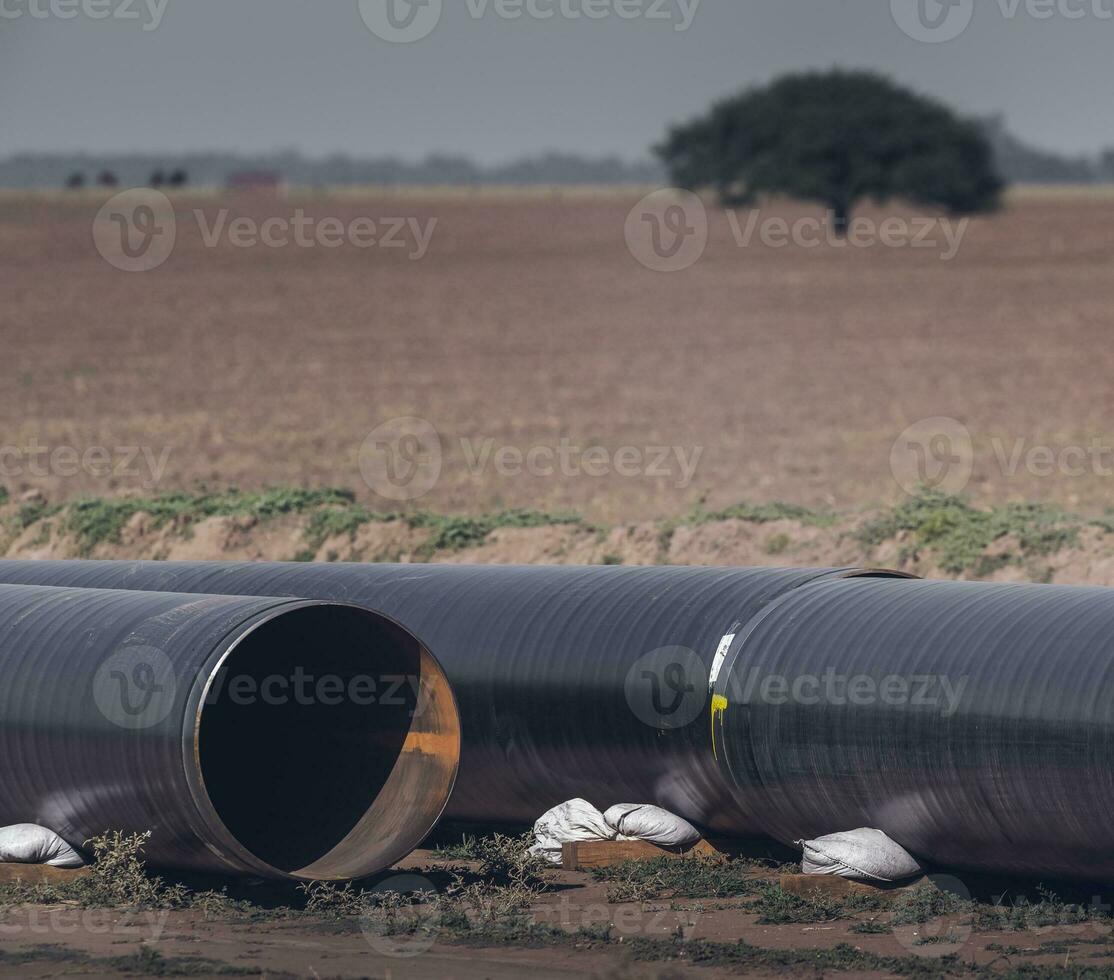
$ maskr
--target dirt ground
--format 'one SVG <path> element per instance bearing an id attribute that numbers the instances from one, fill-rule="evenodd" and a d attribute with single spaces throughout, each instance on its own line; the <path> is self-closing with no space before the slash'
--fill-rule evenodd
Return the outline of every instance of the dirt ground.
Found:
<path id="1" fill-rule="evenodd" d="M 729 899 L 667 899 L 620 903 L 608 895 L 608 885 L 583 872 L 556 871 L 532 910 L 532 922 L 569 933 L 610 926 L 609 940 L 587 938 L 542 945 L 463 943 L 442 929 L 416 935 L 386 936 L 362 919 L 271 915 L 260 909 L 249 915 L 187 911 L 120 912 L 76 909 L 64 905 L 7 907 L 0 918 L 0 967 L 4 976 L 177 975 L 217 976 L 237 973 L 278 977 L 369 977 L 420 980 L 579 976 L 657 980 L 691 976 L 713 980 L 742 973 L 756 977 L 833 975 L 849 978 L 907 976 L 1074 976 L 1067 967 L 1099 971 L 1114 966 L 1114 939 L 1109 921 L 973 928 L 967 913 L 931 917 L 927 922 L 889 925 L 899 902 L 911 889 L 877 893 L 888 897 L 883 905 L 829 921 L 764 924 L 746 902 Z M 786 950 L 805 957 L 801 963 L 773 965 L 686 961 L 680 939 L 692 949 L 703 942 L 705 952 L 742 948 L 745 955 L 776 957 Z M 393 873 L 419 875 L 434 889 L 454 864 L 429 851 L 417 851 Z M 842 948 L 846 963 L 836 968 L 808 962 L 807 955 Z M 655 942 L 668 952 L 648 955 L 644 941 Z M 864 922 L 876 926 L 878 934 L 863 933 Z"/>
<path id="2" fill-rule="evenodd" d="M 969 513 L 894 529 L 867 545 L 861 527 L 909 497 L 891 466 L 894 441 L 915 421 L 944 415 L 967 429 L 975 456 L 971 476 L 958 487 L 980 502 L 1046 501 L 1088 515 L 1110 506 L 1114 448 L 1099 460 L 1087 448 L 1114 444 L 1114 356 L 1107 341 L 1114 310 L 1114 194 L 1016 193 L 1002 215 L 973 220 L 951 261 L 935 249 L 737 246 L 728 217 L 711 208 L 708 249 L 690 269 L 652 272 L 631 255 L 623 231 L 641 192 L 473 192 L 176 198 L 177 245 L 165 265 L 131 274 L 111 267 L 94 248 L 92 224 L 103 197 L 0 195 L 0 488 L 0 554 L 25 558 L 66 557 L 799 565 L 877 564 L 924 574 L 1114 585 L 1114 526 L 1079 522 L 1041 539 L 1025 515 L 988 533 Z M 60 906 L 0 909 L 0 975 L 234 975 L 403 978 L 728 976 L 741 967 L 636 957 L 636 939 L 745 942 L 768 951 L 849 949 L 901 960 L 883 968 L 748 964 L 749 975 L 933 976 L 932 958 L 949 951 L 984 974 L 1072 976 L 1077 965 L 1114 969 L 1109 921 L 970 933 L 946 918 L 874 934 L 853 929 L 889 913 L 870 911 L 833 921 L 763 925 L 737 902 L 699 899 L 616 904 L 588 875 L 566 872 L 533 910 L 537 921 L 568 928 L 609 924 L 631 943 L 582 941 L 539 948 L 458 946 L 445 934 L 409 957 L 348 921 L 207 916 L 194 909 L 142 920 Z M 312 508 L 263 518 L 244 511 L 161 521 L 142 507 L 82 530 L 62 504 L 79 497 L 153 496 L 203 484 L 210 487 L 345 486 L 369 509 L 420 507 L 439 514 L 484 514 L 507 508 L 579 512 L 584 521 L 472 529 L 453 547 L 435 548 L 436 531 L 400 519 L 339 522 L 316 534 Z M 303 210 L 318 219 L 407 218 L 432 231 L 427 255 L 412 259 L 412 249 L 206 246 L 194 209 L 211 225 L 222 207 L 259 222 Z M 420 498 L 386 500 L 365 471 L 367 438 L 385 421 L 411 415 L 429 421 L 443 457 L 439 476 Z M 605 471 L 589 476 L 582 452 L 573 472 L 525 472 L 512 461 L 540 449 L 552 459 L 563 447 L 600 447 Z M 717 515 L 738 502 L 806 504 L 824 517 Z M 763 207 L 762 220 L 816 218 L 814 208 L 777 203 Z M 864 218 L 915 220 L 911 211 L 865 207 Z M 438 871 L 431 853 L 416 853 L 400 871 Z M 625 446 L 639 455 L 630 473 L 617 464 Z"/>
<path id="3" fill-rule="evenodd" d="M 102 197 L 0 197 L 0 263 L 5 297 L 0 309 L 0 444 L 20 448 L 24 465 L 2 480 L 13 492 L 40 486 L 53 498 L 194 485 L 336 484 L 377 499 L 361 477 L 360 450 L 370 432 L 392 417 L 419 416 L 435 427 L 445 456 L 439 480 L 421 503 L 445 512 L 498 506 L 571 507 L 603 521 L 634 521 L 676 514 L 706 494 L 710 505 L 776 500 L 853 509 L 894 500 L 901 492 L 889 468 L 893 440 L 915 420 L 946 415 L 968 426 L 977 458 L 968 489 L 978 499 L 1052 500 L 1090 512 L 1107 505 L 1113 449 L 1101 466 L 1061 465 L 1064 450 L 1113 443 L 1110 328 L 1114 310 L 1114 195 L 1100 191 L 1081 194 L 1019 192 L 1001 215 L 974 220 L 950 262 L 935 248 L 737 245 L 727 216 L 711 207 L 709 247 L 688 270 L 663 274 L 640 266 L 625 245 L 624 224 L 640 191 L 599 193 L 399 192 L 260 199 L 179 198 L 175 252 L 153 272 L 129 273 L 111 267 L 94 249 L 91 227 Z M 201 207 L 209 226 L 224 206 L 242 218 L 291 217 L 299 206 L 311 217 L 436 220 L 424 257 L 411 248 L 234 247 L 226 235 L 210 249 L 192 210 Z M 620 473 L 614 456 L 604 475 L 520 472 L 473 458 L 485 449 L 554 450 L 574 446 L 646 452 L 639 473 Z M 114 457 L 115 476 L 52 466 L 40 477 L 25 464 L 35 444 L 48 449 L 106 447 Z M 699 462 L 690 481 L 674 458 L 655 468 L 647 454 L 653 447 L 675 447 Z M 762 209 L 762 221 L 819 216 L 815 208 L 775 203 Z M 1010 463 L 1019 439 L 1022 450 L 1050 447 L 1053 466 Z M 127 446 L 147 448 L 166 468 L 125 460 Z M 865 219 L 916 218 L 905 209 L 865 207 Z"/>

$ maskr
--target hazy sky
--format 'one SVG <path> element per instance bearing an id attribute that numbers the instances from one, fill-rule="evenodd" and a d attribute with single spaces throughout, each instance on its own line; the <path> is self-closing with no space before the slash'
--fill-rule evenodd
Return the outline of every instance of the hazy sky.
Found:
<path id="1" fill-rule="evenodd" d="M 391 33 L 382 1 L 332 0 L 0 0 L 0 157 L 21 151 L 266 150 L 289 147 L 320 156 L 331 152 L 418 157 L 432 151 L 461 152 L 488 163 L 548 149 L 642 157 L 668 124 L 703 109 L 712 98 L 791 69 L 839 65 L 876 67 L 973 113 L 1005 112 L 1014 132 L 1037 144 L 1067 152 L 1091 152 L 1114 143 L 1114 0 L 1025 0 L 948 0 L 956 9 L 940 8 L 940 0 L 700 0 L 643 0 L 527 0 L 542 17 L 506 18 L 508 0 L 444 0 L 439 22 L 435 7 L 413 8 L 399 0 L 394 22 L 415 31 L 437 23 L 430 34 L 410 44 L 385 41 L 366 26 L 365 19 Z M 901 8 L 924 2 L 928 17 L 953 17 L 941 30 L 972 21 L 956 39 L 934 44 L 914 39 L 899 29 L 890 2 Z M 611 14 L 603 20 L 582 16 L 590 9 Z"/>

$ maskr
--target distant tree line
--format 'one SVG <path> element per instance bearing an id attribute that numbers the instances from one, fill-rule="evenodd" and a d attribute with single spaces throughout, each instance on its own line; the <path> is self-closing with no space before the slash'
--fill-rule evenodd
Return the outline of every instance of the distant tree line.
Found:
<path id="1" fill-rule="evenodd" d="M 188 182 L 188 175 L 184 169 L 179 168 L 168 172 L 159 169 L 152 172 L 145 185 L 155 188 L 167 187 L 178 188 L 186 186 Z M 119 186 L 120 180 L 112 169 L 104 169 L 97 174 L 95 182 L 97 186 L 106 187 L 114 187 Z M 86 174 L 79 169 L 69 174 L 65 181 L 65 187 L 72 190 L 80 189 L 86 186 Z"/>
<path id="2" fill-rule="evenodd" d="M 1065 156 L 1033 148 L 1015 137 L 1008 130 L 1004 118 L 998 116 L 982 120 L 981 126 L 994 152 L 997 168 L 1009 181 L 1019 183 L 1075 184 L 1114 183 L 1114 148 L 1107 149 L 1094 158 Z"/>
<path id="3" fill-rule="evenodd" d="M 629 162 L 615 157 L 592 158 L 573 154 L 554 153 L 530 157 L 495 166 L 483 166 L 463 156 L 435 155 L 414 162 L 392 157 L 366 159 L 342 154 L 316 160 L 290 152 L 260 155 L 202 153 L 177 155 L 170 173 L 180 168 L 192 186 L 224 186 L 232 174 L 245 171 L 273 171 L 290 184 L 302 186 L 348 185 L 455 186 L 506 186 L 662 184 L 669 178 L 666 168 L 654 159 Z M 72 177 L 80 176 L 80 186 L 96 184 L 101 173 L 110 173 L 122 187 L 149 185 L 157 172 L 168 173 L 165 157 L 153 155 L 112 155 L 19 154 L 0 161 L 0 187 L 29 188 L 55 188 L 65 186 Z M 1000 116 L 979 122 L 994 152 L 997 171 L 1009 182 L 1086 184 L 1114 181 L 1114 147 L 1098 158 L 1071 158 L 1033 148 L 1011 135 Z"/>
<path id="4" fill-rule="evenodd" d="M 542 185 L 608 185 L 661 183 L 665 170 L 654 161 L 630 162 L 613 156 L 595 158 L 559 153 L 526 158 L 495 166 L 483 166 L 463 156 L 433 155 L 417 162 L 391 157 L 369 159 L 340 155 L 315 160 L 290 152 L 261 155 L 244 155 L 213 153 L 180 154 L 174 164 L 187 174 L 192 186 L 224 186 L 232 175 L 245 172 L 274 172 L 289 184 L 300 186 L 355 185 L 441 186 Z M 112 172 L 123 186 L 149 185 L 157 171 L 167 174 L 165 161 L 152 155 L 110 156 L 42 154 L 22 154 L 0 161 L 0 187 L 60 187 L 74 174 L 94 175 L 106 169 Z"/>

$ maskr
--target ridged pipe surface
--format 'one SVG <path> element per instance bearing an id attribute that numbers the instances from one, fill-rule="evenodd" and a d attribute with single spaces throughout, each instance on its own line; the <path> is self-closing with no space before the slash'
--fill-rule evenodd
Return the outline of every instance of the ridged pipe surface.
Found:
<path id="1" fill-rule="evenodd" d="M 106 831 L 152 832 L 145 856 L 155 866 L 302 879 L 348 879 L 380 871 L 413 849 L 438 818 L 451 790 L 460 734 L 448 687 L 427 678 L 425 704 L 416 712 L 416 688 L 394 706 L 310 691 L 303 699 L 264 684 L 271 677 L 284 684 L 299 669 L 349 687 L 355 678 L 438 672 L 420 642 L 396 624 L 356 605 L 311 600 L 3 585 L 0 594 L 0 824 L 31 822 L 48 826 L 77 847 Z"/>
<path id="2" fill-rule="evenodd" d="M 1114 591 L 1030 584 L 865 580 L 823 581 L 787 594 L 766 608 L 735 640 L 715 688 L 721 707 L 714 715 L 716 753 L 739 797 L 748 800 L 764 832 L 785 842 L 866 826 L 879 828 L 923 860 L 946 866 L 1008 873 L 1114 879 Z"/>
<path id="3" fill-rule="evenodd" d="M 283 595 L 353 601 L 388 615 L 422 637 L 442 663 L 460 706 L 463 739 L 460 772 L 447 814 L 462 820 L 532 822 L 547 808 L 572 797 L 584 797 L 602 808 L 620 802 L 658 803 L 700 825 L 731 834 L 759 833 L 748 799 L 730 794 L 710 752 L 709 672 L 719 644 L 776 597 L 819 579 L 856 573 L 852 570 L 818 569 L 563 567 L 141 562 L 0 562 L 0 580 L 188 592 Z"/>

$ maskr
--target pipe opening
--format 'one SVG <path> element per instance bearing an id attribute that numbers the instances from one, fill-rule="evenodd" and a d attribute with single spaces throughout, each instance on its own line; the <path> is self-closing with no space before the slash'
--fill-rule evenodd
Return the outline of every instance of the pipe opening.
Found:
<path id="1" fill-rule="evenodd" d="M 280 610 L 236 641 L 211 679 L 198 719 L 196 746 L 203 790 L 218 818 L 237 843 L 278 873 L 298 878 L 347 879 L 374 873 L 406 854 L 433 825 L 448 799 L 459 755 L 459 727 L 451 694 L 438 665 L 413 636 L 386 618 L 356 607 L 337 604 L 309 604 Z"/>

